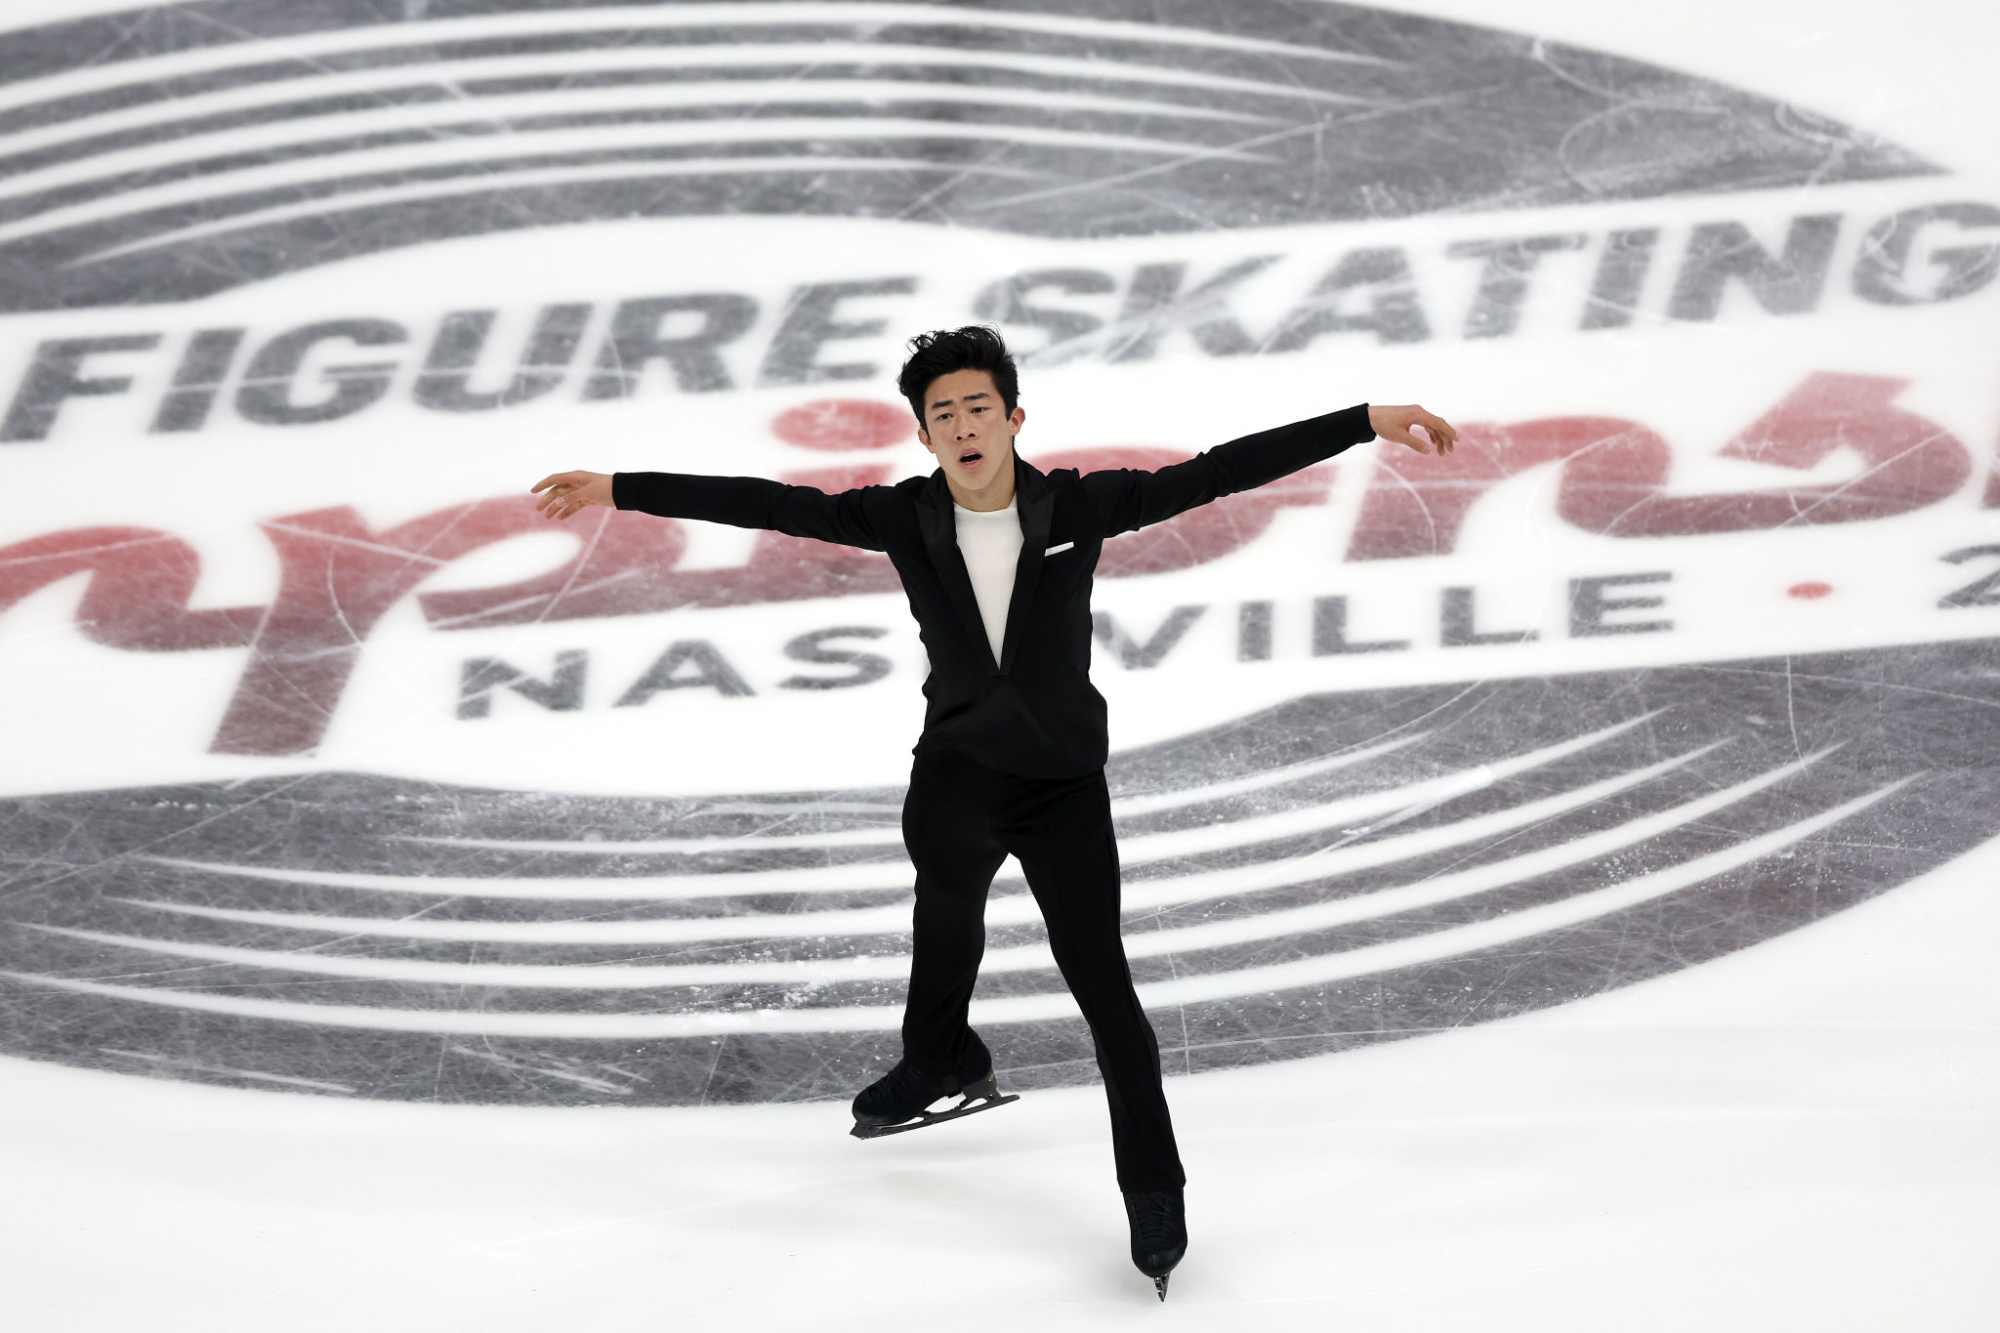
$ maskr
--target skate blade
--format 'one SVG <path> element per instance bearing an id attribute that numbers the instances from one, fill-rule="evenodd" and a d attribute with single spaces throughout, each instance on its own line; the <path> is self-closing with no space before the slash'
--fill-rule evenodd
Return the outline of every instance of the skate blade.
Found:
<path id="1" fill-rule="evenodd" d="M 952 1120 L 1014 1102 L 1019 1100 L 1018 1094 L 1000 1095 L 996 1093 L 967 1096 L 956 1105 L 942 1112 L 924 1111 L 916 1119 L 891 1125 L 867 1125 L 856 1122 L 851 1131 L 852 1137 L 868 1139 L 897 1134 Z"/>
<path id="2" fill-rule="evenodd" d="M 1159 1300 L 1164 1303 L 1167 1295 L 1169 1275 L 1164 1274 L 1155 1279 L 1156 1288 Z"/>

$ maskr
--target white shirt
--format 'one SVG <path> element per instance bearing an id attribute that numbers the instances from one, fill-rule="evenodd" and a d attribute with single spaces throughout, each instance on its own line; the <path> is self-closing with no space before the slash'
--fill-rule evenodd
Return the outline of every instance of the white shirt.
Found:
<path id="1" fill-rule="evenodd" d="M 1004 509 L 990 512 L 973 511 L 954 503 L 957 541 L 968 571 L 977 604 L 996 664 L 1000 660 L 1018 560 L 1023 541 L 1016 505 L 1012 500 Z"/>

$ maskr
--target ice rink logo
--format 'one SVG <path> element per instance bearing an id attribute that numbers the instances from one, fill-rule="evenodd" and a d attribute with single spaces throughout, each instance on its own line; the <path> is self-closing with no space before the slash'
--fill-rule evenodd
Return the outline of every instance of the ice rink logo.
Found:
<path id="1" fill-rule="evenodd" d="M 778 2 L 580 6 L 523 0 L 392 5 L 221 1 L 134 11 L 10 34 L 0 94 L 0 266 L 10 309 L 67 308 L 190 299 L 286 272 L 441 239 L 622 217 L 825 214 L 942 223 L 1052 237 L 1120 237 L 1905 177 L 1936 170 L 1917 156 L 1763 98 L 1644 64 L 1488 29 L 1356 7 L 1257 0 L 1167 6 L 1123 0 L 1055 4 Z"/>
<path id="2" fill-rule="evenodd" d="M 9 801 L 11 1050 L 116 1069 L 397 1098 L 545 1102 L 697 1102 L 840 1097 L 895 1040 L 908 961 L 908 891 L 893 789 L 672 802 L 558 797 L 329 774 L 241 786 L 156 788 Z M 1188 1071 L 1314 1054 L 1516 1014 L 1675 970 L 1801 926 L 1886 889 L 1991 835 L 1994 821 L 1983 739 L 1995 691 L 1991 640 L 1914 652 L 1824 656 L 1314 697 L 1114 761 L 1131 962 L 1173 1068 Z M 1087 1079 L 1092 1056 L 1017 873 L 996 883 L 976 1016 L 1017 1086 Z"/>
<path id="3" fill-rule="evenodd" d="M 0 1052 L 121 1072 L 362 1097 L 529 1104 L 679 1104 L 845 1097 L 894 1049 L 910 939 L 898 788 L 849 780 L 706 786 L 676 797 L 590 794 L 532 771 L 559 723 L 635 746 L 698 735 L 739 773 L 791 716 L 902 748 L 890 692 L 916 690 L 894 574 L 881 557 L 760 533 L 719 554 L 691 524 L 598 513 L 545 538 L 520 494 L 384 501 L 375 478 L 425 448 L 463 460 L 514 436 L 610 434 L 617 407 L 671 403 L 676 430 L 721 441 L 686 467 L 745 467 L 831 489 L 886 480 L 911 424 L 885 384 L 904 307 L 1000 324 L 1039 392 L 1065 374 L 1257 402 L 1281 368 L 1336 349 L 1474 371 L 1497 400 L 1524 363 L 1555 387 L 1468 429 L 1456 460 L 1356 454 L 1110 544 L 1099 572 L 1095 671 L 1120 709 L 1166 718 L 1111 761 L 1132 966 L 1175 1073 L 1300 1057 L 1515 1015 L 1660 975 L 1778 936 L 1904 883 L 2000 830 L 1990 753 L 2000 637 L 2000 483 L 1961 393 L 1847 349 L 1947 336 L 2000 273 L 2000 210 L 1920 156 L 1750 92 L 1533 37 L 1355 6 L 1287 3 L 286 3 L 224 2 L 151 8 L 0 35 L 0 461 L 69 460 L 107 483 L 101 514 L 0 530 L 0 611 L 41 616 L 0 658 L 61 640 L 93 653 L 0 684 L 76 714 L 59 732 L 14 709 L 10 733 L 131 760 L 88 783 L 17 771 L 0 809 Z M 1012 866 L 996 882 L 976 1017 L 1014 1087 L 1093 1078 L 1091 1050 Z M 163 458 L 253 460 L 277 476 L 241 522 L 200 507 L 198 486 L 131 496 Z M 635 261 L 614 288 L 511 286 L 488 268 L 549 237 Z M 174 680 L 178 748 L 124 735 L 137 661 Z M 1026 451 L 1040 467 L 1155 466 L 1186 454 L 1110 433 L 1092 447 Z M 716 262 L 654 253 L 712 219 L 789 247 Z M 361 715 L 413 740 L 381 765 L 344 761 L 341 726 Z M 1644 383 L 1581 408 L 1557 396 L 1596 364 Z M 1700 344 L 1729 374 L 1692 383 L 1676 357 Z"/>

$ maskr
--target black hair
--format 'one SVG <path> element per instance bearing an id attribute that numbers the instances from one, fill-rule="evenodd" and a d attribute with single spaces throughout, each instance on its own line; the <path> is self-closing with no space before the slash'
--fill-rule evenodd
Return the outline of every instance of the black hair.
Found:
<path id="1" fill-rule="evenodd" d="M 898 389 L 910 403 L 920 425 L 927 428 L 924 398 L 929 386 L 942 376 L 963 370 L 983 370 L 991 374 L 1007 414 L 1011 415 L 1017 405 L 1018 379 L 1015 364 L 996 328 L 971 324 L 954 330 L 935 330 L 918 335 L 909 341 L 910 353 L 899 374 Z"/>

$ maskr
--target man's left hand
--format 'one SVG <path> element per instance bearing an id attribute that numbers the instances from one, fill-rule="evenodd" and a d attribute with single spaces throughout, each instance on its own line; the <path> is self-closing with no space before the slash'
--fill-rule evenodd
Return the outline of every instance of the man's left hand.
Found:
<path id="1" fill-rule="evenodd" d="M 1369 410 L 1369 425 L 1377 436 L 1402 444 L 1423 455 L 1435 452 L 1441 455 L 1454 452 L 1459 433 L 1441 418 L 1416 405 L 1390 406 L 1370 405 Z M 1424 433 L 1420 435 L 1414 432 L 1420 428 Z"/>

